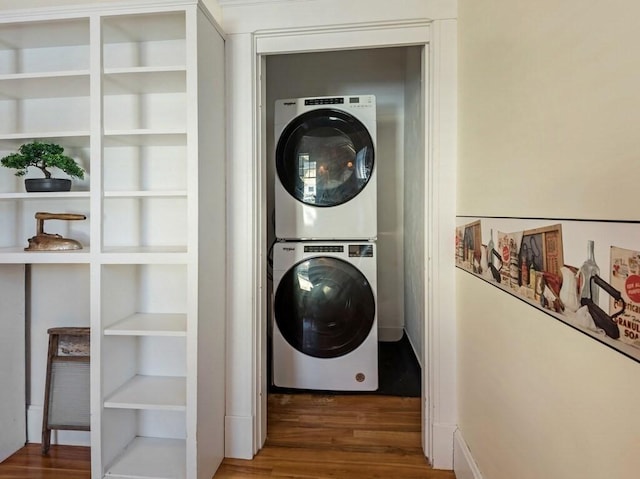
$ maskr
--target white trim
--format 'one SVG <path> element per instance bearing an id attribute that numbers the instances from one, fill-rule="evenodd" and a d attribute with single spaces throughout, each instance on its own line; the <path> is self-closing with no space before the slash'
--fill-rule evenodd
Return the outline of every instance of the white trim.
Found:
<path id="1" fill-rule="evenodd" d="M 454 471 L 457 479 L 484 479 L 479 469 L 472 456 L 471 452 L 463 438 L 459 429 L 454 432 Z"/>
<path id="2" fill-rule="evenodd" d="M 208 8 L 202 3 L 198 2 L 198 11 L 202 13 L 212 25 L 223 40 L 226 41 L 226 33 L 220 24 Z"/>
<path id="3" fill-rule="evenodd" d="M 182 9 L 198 4 L 200 0 L 136 0 L 135 4 L 129 1 L 114 2 L 82 3 L 58 6 L 50 6 L 20 9 L 4 10 L 0 7 L 0 23 L 11 23 L 23 21 L 49 20 L 53 18 L 63 18 L 88 17 L 95 13 L 103 16 L 115 14 L 123 14 L 171 11 Z"/>
<path id="4" fill-rule="evenodd" d="M 438 334 L 442 329 L 436 323 L 440 320 L 437 295 L 444 293 L 433 286 L 433 279 L 441 276 L 441 259 L 440 236 L 446 233 L 441 230 L 443 226 L 452 226 L 448 231 L 453 231 L 455 219 L 452 207 L 454 203 L 452 198 L 442 198 L 447 194 L 452 197 L 454 189 L 441 175 L 448 175 L 452 163 L 455 167 L 455 161 L 443 156 L 449 153 L 451 146 L 448 142 L 452 137 L 455 141 L 455 132 L 447 129 L 448 125 L 443 125 L 439 122 L 453 113 L 436 110 L 435 106 L 450 107 L 453 103 L 448 99 L 439 99 L 433 102 L 434 119 L 426 125 L 430 139 L 427 157 L 430 174 L 428 188 L 431 200 L 426 221 L 431 223 L 428 228 L 432 236 L 428 237 L 428 249 L 437 260 L 429 265 L 427 282 L 432 302 L 437 306 L 429 308 L 425 330 L 433 332 L 427 335 L 430 361 L 425 376 L 426 390 L 425 404 L 430 404 L 423 428 L 429 434 L 425 434 L 425 452 L 430 458 L 433 464 L 443 468 L 451 468 L 453 459 L 452 444 L 455 425 L 448 421 L 450 416 L 433 409 L 439 407 L 440 403 L 430 398 L 440 397 L 442 371 L 436 370 L 443 366 L 438 360 L 442 337 Z M 429 41 L 430 20 L 392 22 L 335 26 L 332 30 L 324 27 L 302 32 L 298 28 L 289 31 L 259 32 L 255 38 L 255 51 L 257 55 L 317 50 L 328 50 L 340 47 L 364 48 L 396 45 L 419 44 L 427 45 Z M 450 63 L 446 63 L 443 68 L 435 69 L 429 86 L 430 94 L 426 96 L 430 99 L 442 92 L 455 95 L 452 88 L 437 89 L 445 82 L 450 83 Z M 435 64 L 441 67 L 442 54 L 447 52 L 438 45 L 432 49 L 437 60 Z M 435 419 L 444 415 L 445 422 L 435 427 Z M 363 36 L 362 31 L 375 32 L 375 35 Z M 439 168 L 439 162 L 446 162 L 449 167 Z M 260 168 L 263 163 L 260 159 L 255 167 Z M 440 211 L 442 203 L 447 207 L 446 211 Z M 256 211 L 261 211 L 261 204 L 256 204 Z M 257 414 L 266 414 L 266 411 L 257 410 Z M 451 376 L 455 371 L 443 371 Z M 426 378 L 437 378 L 427 382 Z M 262 325 L 262 317 L 257 320 Z M 380 35 L 384 32 L 390 35 Z M 449 207 L 452 211 L 449 216 Z"/>
<path id="5" fill-rule="evenodd" d="M 341 50 L 424 44 L 429 41 L 429 30 L 425 27 L 430 21 L 429 19 L 403 21 L 355 23 L 326 27 L 311 27 L 264 31 L 256 33 L 256 53 L 261 54 L 295 53 L 297 52 L 331 50 Z M 362 33 L 375 31 L 376 35 L 372 38 L 367 37 L 367 42 L 363 43 Z M 291 38 L 295 36 L 296 40 L 293 44 Z M 322 46 L 318 45 L 321 40 Z"/>
<path id="6" fill-rule="evenodd" d="M 451 235 L 455 228 L 455 178 L 457 151 L 456 146 L 457 138 L 456 121 L 457 102 L 456 91 L 457 79 L 456 20 L 433 21 L 432 28 L 432 40 L 429 46 L 429 66 L 430 70 L 427 145 L 428 162 L 426 172 L 426 194 L 428 203 L 425 210 L 427 263 L 426 267 L 427 275 L 424 342 L 426 367 L 424 381 L 429 392 L 425 406 L 425 422 L 430 426 L 424 430 L 425 451 L 435 469 L 451 469 L 453 465 L 453 433 L 457 417 L 455 302 L 454 259 L 454 245 Z"/>
<path id="7" fill-rule="evenodd" d="M 226 45 L 227 95 L 227 111 L 233 111 L 228 120 L 229 124 L 227 142 L 227 186 L 229 210 L 227 216 L 227 283 L 240 286 L 227 289 L 226 373 L 225 457 L 251 459 L 257 450 L 254 446 L 256 429 L 256 405 L 261 390 L 257 387 L 257 374 L 256 365 L 260 365 L 256 349 L 256 331 L 259 323 L 257 317 L 260 286 L 254 276 L 259 261 L 259 253 L 254 238 L 257 232 L 254 188 L 257 180 L 254 168 L 256 162 L 254 125 L 256 120 L 253 94 L 255 83 L 253 40 L 251 35 L 229 35 Z"/>
<path id="8" fill-rule="evenodd" d="M 248 432 L 254 430 L 254 418 L 250 416 L 225 416 L 225 457 L 251 460 L 254 454 L 253 448 L 253 437 Z"/>
<path id="9" fill-rule="evenodd" d="M 266 153 L 266 145 L 263 132 L 263 128 L 265 111 L 262 107 L 263 93 L 262 75 L 263 59 L 256 51 L 255 47 L 256 43 L 253 37 L 252 46 L 252 56 L 253 66 L 252 100 L 253 116 L 252 121 L 253 137 L 253 157 L 254 163 L 252 180 L 253 230 L 251 251 L 258 254 L 253 259 L 252 283 L 255 287 L 252 318 L 254 322 L 252 328 L 254 359 L 252 375 L 253 393 L 253 454 L 257 453 L 261 449 L 266 437 L 266 406 L 267 390 L 266 369 L 267 311 L 266 256 L 267 228 L 266 221 L 267 215 L 263 208 L 266 204 L 266 164 L 264 160 Z"/>
<path id="10" fill-rule="evenodd" d="M 225 29 L 229 34 L 246 33 L 255 33 L 268 30 L 273 31 L 280 29 L 313 29 L 321 25 L 333 28 L 358 21 L 362 24 L 384 22 L 391 20 L 407 20 L 427 18 L 432 20 L 456 18 L 457 14 L 457 0 L 404 0 L 392 3 L 379 0 L 323 0 L 285 1 L 268 1 L 243 2 L 235 5 L 227 4 L 221 6 Z"/>
<path id="11" fill-rule="evenodd" d="M 453 452 L 453 440 L 457 425 L 452 423 L 440 423 L 434 422 L 431 429 L 432 434 L 431 439 L 431 449 L 428 456 L 431 460 L 431 464 L 435 469 L 452 470 L 454 457 Z M 433 402 L 437 402 L 435 399 Z"/>
<path id="12" fill-rule="evenodd" d="M 402 34 L 407 21 L 361 23 L 302 31 L 297 29 L 228 34 L 229 109 L 234 112 L 229 140 L 230 175 L 229 180 L 230 204 L 228 232 L 230 249 L 229 280 L 247 286 L 239 291 L 230 291 L 229 302 L 227 382 L 226 457 L 248 458 L 262 446 L 266 387 L 260 372 L 266 358 L 259 329 L 265 325 L 263 265 L 267 256 L 264 220 L 267 216 L 262 198 L 265 178 L 264 144 L 260 134 L 262 123 L 260 62 L 268 55 L 300 50 L 300 37 L 305 37 L 304 51 L 323 51 L 335 49 L 337 37 L 351 48 L 365 48 L 408 44 L 425 45 L 429 53 L 429 92 L 425 96 L 425 104 L 439 109 L 426 119 L 428 160 L 428 188 L 438 187 L 434 192 L 430 190 L 426 212 L 428 257 L 425 265 L 427 277 L 425 332 L 425 384 L 430 402 L 425 401 L 425 452 L 436 467 L 451 469 L 453 460 L 453 432 L 455 427 L 455 356 L 455 327 L 450 299 L 453 295 L 453 250 L 449 256 L 450 237 L 455 227 L 455 143 L 456 139 L 455 110 L 455 19 L 443 26 L 436 22 L 437 37 L 431 37 L 432 21 L 424 19 L 410 22 L 412 32 L 408 37 Z M 394 32 L 381 45 L 375 26 Z M 423 30 L 418 37 L 416 29 L 421 22 Z"/>
<path id="13" fill-rule="evenodd" d="M 427 19 L 423 20 L 346 24 L 302 30 L 298 28 L 258 32 L 254 35 L 253 50 L 258 66 L 264 56 L 273 54 L 399 46 L 422 44 L 426 46 L 429 42 L 431 21 Z M 443 464 L 451 470 L 452 464 L 452 430 L 448 437 L 448 445 L 434 449 L 431 440 L 433 433 L 433 419 L 435 415 L 425 414 L 422 430 L 429 432 L 424 435 L 423 450 L 434 464 Z M 267 411 L 260 399 L 267 394 L 266 386 L 261 384 L 260 375 L 254 374 L 261 369 L 261 361 L 266 361 L 266 354 L 255 357 L 253 386 L 259 391 L 253 400 L 255 418 L 253 436 L 255 445 L 260 445 L 260 438 L 264 432 L 256 425 L 263 424 Z M 256 172 L 258 177 L 253 179 L 253 191 L 257 191 L 257 185 L 263 185 L 265 180 L 264 160 L 266 152 L 260 145 L 256 145 L 256 156 L 252 171 Z M 255 121 L 259 114 L 261 105 L 257 102 L 263 81 L 258 69 L 254 67 L 256 71 L 253 95 L 255 116 L 254 121 L 254 133 L 261 131 L 261 123 Z M 254 223 L 254 239 L 263 238 L 259 245 L 258 254 L 253 260 L 254 268 L 254 280 L 262 258 L 268 254 L 265 250 L 266 240 L 262 236 L 259 226 Z M 253 208 L 259 221 L 266 217 L 265 204 L 254 196 Z M 428 395 L 423 387 L 423 398 L 425 405 L 430 403 L 426 396 L 435 396 L 439 394 L 438 390 L 428 389 Z M 259 282 L 253 281 L 257 288 L 254 292 L 254 298 L 263 298 Z M 256 324 L 265 325 L 266 315 L 255 317 Z M 254 340 L 261 336 L 260 331 L 255 324 L 252 333 Z M 451 220 L 452 224 L 451 231 L 455 229 L 455 217 L 452 213 Z M 454 188 L 443 188 L 453 196 Z M 425 320 L 438 319 L 437 315 L 428 316 Z M 254 313 L 258 313 L 258 307 L 254 301 Z M 423 368 L 425 377 L 432 374 Z M 426 161 L 431 162 L 431 155 L 427 155 Z M 436 180 L 430 179 L 429 187 Z M 436 232 L 439 225 L 435 224 Z M 427 277 L 427 284 L 431 283 Z"/>
<path id="14" fill-rule="evenodd" d="M 308 0 L 218 0 L 219 5 L 226 8 L 239 6 L 243 6 L 259 4 L 270 3 L 280 3 L 293 2 L 310 1 Z"/>
<path id="15" fill-rule="evenodd" d="M 404 329 L 401 325 L 397 327 L 378 327 L 378 340 L 382 342 L 392 342 L 399 341 L 403 337 Z"/>

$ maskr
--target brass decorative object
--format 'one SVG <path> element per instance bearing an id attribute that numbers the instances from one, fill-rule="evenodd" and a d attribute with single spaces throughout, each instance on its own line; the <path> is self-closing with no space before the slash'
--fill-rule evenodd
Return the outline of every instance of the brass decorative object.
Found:
<path id="1" fill-rule="evenodd" d="M 38 212 L 34 215 L 37 221 L 37 231 L 36 235 L 28 239 L 29 246 L 25 248 L 25 251 L 56 251 L 75 250 L 82 249 L 82 245 L 78 241 L 63 237 L 57 234 L 51 234 L 44 232 L 44 220 L 85 220 L 86 216 L 81 214 L 63 213 L 56 213 Z"/>

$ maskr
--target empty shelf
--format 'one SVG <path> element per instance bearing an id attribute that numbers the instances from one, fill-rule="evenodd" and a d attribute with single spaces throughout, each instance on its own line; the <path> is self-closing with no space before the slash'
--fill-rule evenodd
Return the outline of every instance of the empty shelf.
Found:
<path id="1" fill-rule="evenodd" d="M 105 400 L 104 407 L 109 408 L 132 409 L 146 409 L 176 411 L 186 411 L 186 379 L 182 377 L 148 376 L 136 375 L 118 389 Z"/>
<path id="2" fill-rule="evenodd" d="M 186 477 L 186 466 L 185 441 L 178 439 L 164 439 L 158 438 L 136 437 L 125 449 L 118 459 L 107 470 L 105 477 L 128 479 L 182 479 Z"/>

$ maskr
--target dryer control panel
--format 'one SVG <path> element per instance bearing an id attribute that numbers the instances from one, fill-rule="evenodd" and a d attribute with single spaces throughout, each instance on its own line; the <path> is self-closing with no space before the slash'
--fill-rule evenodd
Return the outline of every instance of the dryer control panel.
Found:
<path id="1" fill-rule="evenodd" d="M 344 246 L 340 245 L 304 245 L 304 253 L 340 253 L 344 252 Z"/>
<path id="2" fill-rule="evenodd" d="M 349 252 L 348 250 L 349 257 L 373 257 L 373 245 L 369 244 L 353 244 L 348 246 Z"/>

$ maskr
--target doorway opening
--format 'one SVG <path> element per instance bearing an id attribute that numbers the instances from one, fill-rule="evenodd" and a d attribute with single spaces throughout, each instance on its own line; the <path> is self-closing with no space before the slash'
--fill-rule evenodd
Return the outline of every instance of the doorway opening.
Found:
<path id="1" fill-rule="evenodd" d="M 424 44 L 398 47 L 265 55 L 262 64 L 263 147 L 265 152 L 266 200 L 265 216 L 266 238 L 265 251 L 269 251 L 269 263 L 276 238 L 275 227 L 276 204 L 274 190 L 276 175 L 275 151 L 278 138 L 274 124 L 276 100 L 309 97 L 374 95 L 376 103 L 376 142 L 375 163 L 377 170 L 377 281 L 376 302 L 379 361 L 380 394 L 401 397 L 420 397 L 423 390 L 421 368 L 425 366 L 424 347 L 426 272 L 424 268 L 426 236 L 425 215 L 426 181 L 425 126 L 426 56 Z M 274 394 L 295 392 L 277 388 L 272 382 L 271 348 L 273 337 L 273 273 L 269 270 L 266 283 L 267 321 L 265 339 L 267 356 L 265 372 L 267 391 Z"/>

